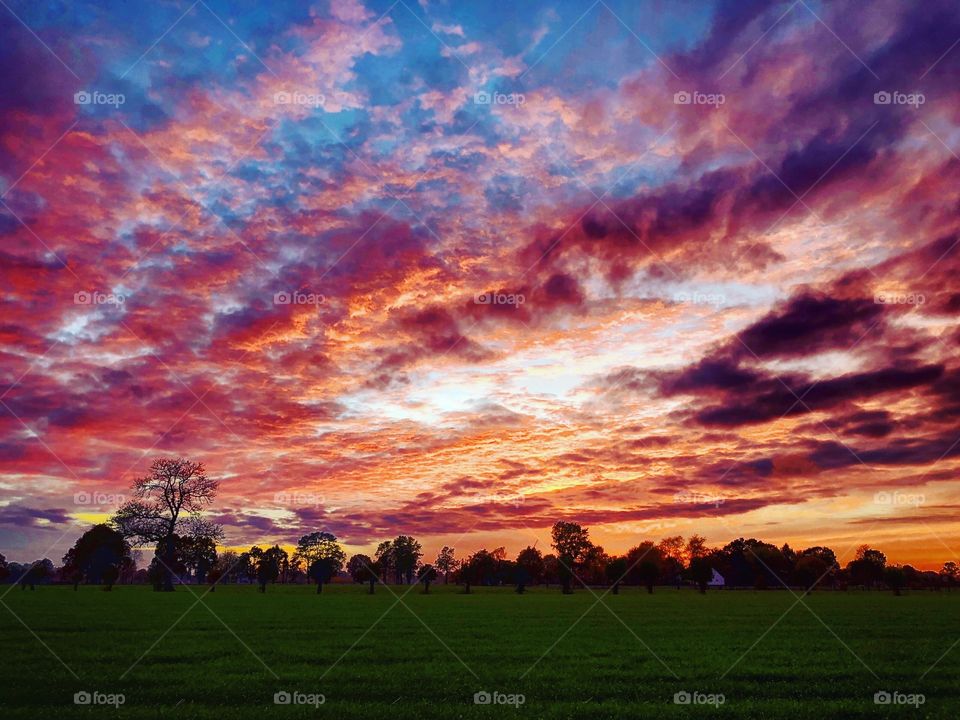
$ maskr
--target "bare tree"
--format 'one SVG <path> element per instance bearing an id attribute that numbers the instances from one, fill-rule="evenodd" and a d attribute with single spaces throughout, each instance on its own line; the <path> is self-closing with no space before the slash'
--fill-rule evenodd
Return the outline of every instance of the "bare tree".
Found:
<path id="1" fill-rule="evenodd" d="M 138 545 L 157 543 L 157 557 L 164 567 L 163 591 L 173 591 L 173 570 L 176 560 L 176 537 L 221 539 L 222 535 L 221 527 L 202 518 L 202 512 L 214 499 L 219 483 L 207 477 L 202 463 L 179 459 L 160 458 L 151 463 L 150 474 L 134 481 L 132 488 L 134 499 L 121 506 L 113 518 L 113 523 L 127 539 Z"/>

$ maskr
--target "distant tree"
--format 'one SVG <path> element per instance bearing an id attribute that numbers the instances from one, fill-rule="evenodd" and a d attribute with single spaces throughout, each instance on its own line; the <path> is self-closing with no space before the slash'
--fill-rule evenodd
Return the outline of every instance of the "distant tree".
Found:
<path id="1" fill-rule="evenodd" d="M 960 580 L 960 567 L 955 561 L 946 561 L 939 573 L 941 579 L 948 589 L 948 591 L 954 587 Z"/>
<path id="2" fill-rule="evenodd" d="M 580 561 L 578 576 L 581 582 L 590 585 L 602 585 L 606 583 L 606 566 L 609 560 L 609 557 L 602 546 L 591 544 L 584 553 Z"/>
<path id="3" fill-rule="evenodd" d="M 28 566 L 20 577 L 20 585 L 22 590 L 26 590 L 27 586 L 33 592 L 37 584 L 44 584 L 54 577 L 54 566 L 51 560 L 44 558 L 44 559 L 35 561 Z"/>
<path id="4" fill-rule="evenodd" d="M 424 586 L 424 594 L 428 594 L 430 585 L 436 578 L 437 574 L 433 566 L 429 564 L 425 564 L 419 571 L 419 580 Z"/>
<path id="5" fill-rule="evenodd" d="M 571 582 L 577 565 L 582 559 L 592 545 L 589 539 L 589 531 L 578 524 L 571 522 L 559 521 L 554 524 L 551 532 L 554 550 L 556 549 L 563 594 L 572 594 Z"/>
<path id="6" fill-rule="evenodd" d="M 161 592 L 164 588 L 164 582 L 167 575 L 166 569 L 155 555 L 147 568 L 147 574 L 148 582 L 152 585 L 154 592 Z"/>
<path id="7" fill-rule="evenodd" d="M 560 571 L 559 562 L 556 556 L 552 553 L 544 556 L 543 560 L 544 564 L 543 581 L 548 587 L 551 583 L 560 583 Z"/>
<path id="8" fill-rule="evenodd" d="M 830 569 L 821 557 L 814 555 L 802 555 L 797 559 L 794 569 L 794 578 L 796 582 L 808 592 L 812 591 L 820 580 L 827 575 Z"/>
<path id="9" fill-rule="evenodd" d="M 130 559 L 130 547 L 121 533 L 106 524 L 97 524 L 83 534 L 63 557 L 63 567 L 61 574 L 75 585 L 82 581 L 97 585 L 105 583 L 111 586 L 119 578 L 121 566 L 125 558 Z M 112 580 L 107 582 L 106 574 L 112 575 Z"/>
<path id="10" fill-rule="evenodd" d="M 119 565 L 110 565 L 104 569 L 101 576 L 105 591 L 112 591 L 113 586 L 116 582 L 120 575 L 120 570 Z"/>
<path id="11" fill-rule="evenodd" d="M 165 568 L 163 591 L 173 591 L 173 568 L 176 553 L 175 540 L 177 535 L 184 537 L 219 539 L 222 535 L 221 526 L 203 520 L 202 511 L 214 500 L 218 487 L 218 482 L 207 477 L 203 465 L 183 459 L 157 459 L 151 465 L 150 474 L 134 481 L 132 488 L 135 499 L 122 505 L 113 518 L 113 523 L 127 539 L 136 544 L 156 543 L 160 562 Z"/>
<path id="12" fill-rule="evenodd" d="M 626 556 L 617 556 L 609 559 L 605 569 L 607 582 L 610 586 L 612 593 L 616 595 L 619 593 L 619 587 L 627 572 L 628 568 L 628 562 Z"/>
<path id="13" fill-rule="evenodd" d="M 478 584 L 483 585 L 491 582 L 496 573 L 498 561 L 495 554 L 482 548 L 465 560 L 461 568 L 461 579 L 465 586 L 465 593 L 470 594 L 472 584 Z"/>
<path id="14" fill-rule="evenodd" d="M 689 564 L 692 559 L 708 555 L 711 551 L 707 548 L 705 538 L 696 534 L 688 538 L 684 551 L 685 561 Z"/>
<path id="15" fill-rule="evenodd" d="M 661 580 L 668 584 L 674 584 L 679 589 L 685 567 L 684 561 L 685 551 L 685 545 L 683 536 L 677 535 L 662 539 L 657 547 L 662 559 L 661 574 Z"/>
<path id="16" fill-rule="evenodd" d="M 821 562 L 824 569 L 810 582 L 825 583 L 832 587 L 835 586 L 839 569 L 837 558 L 833 550 L 828 547 L 820 546 L 815 546 L 800 551 L 795 561 L 795 572 L 799 571 L 800 577 L 804 577 L 812 571 L 816 570 L 819 565 L 806 562 L 805 558 L 815 558 Z M 811 590 L 813 586 L 808 582 L 804 586 Z"/>
<path id="17" fill-rule="evenodd" d="M 5 582 L 10 575 L 10 571 L 8 563 L 4 555 L 0 552 L 0 583 Z"/>
<path id="18" fill-rule="evenodd" d="M 884 569 L 883 574 L 884 581 L 889 588 L 893 591 L 894 595 L 901 596 L 903 587 L 906 585 L 906 574 L 904 568 L 900 566 L 889 566 Z"/>
<path id="19" fill-rule="evenodd" d="M 400 535 L 392 541 L 392 553 L 397 583 L 411 584 L 419 566 L 422 555 L 422 548 L 420 543 L 410 536 Z"/>
<path id="20" fill-rule="evenodd" d="M 445 545 L 441 550 L 434 564 L 437 571 L 444 576 L 444 584 L 448 584 L 450 574 L 456 570 L 457 564 L 455 557 L 455 549 Z"/>
<path id="21" fill-rule="evenodd" d="M 364 554 L 356 554 L 352 556 L 347 564 L 347 570 L 355 582 L 360 583 L 369 583 L 369 594 L 374 594 L 378 574 L 373 560 L 368 556 Z"/>
<path id="22" fill-rule="evenodd" d="M 708 586 L 713 576 L 713 568 L 709 556 L 705 555 L 694 555 L 690 560 L 688 572 L 690 578 L 698 587 L 700 593 L 705 594 Z"/>
<path id="23" fill-rule="evenodd" d="M 346 559 L 346 555 L 333 534 L 326 532 L 314 532 L 300 538 L 296 550 L 295 555 L 303 560 L 307 567 L 309 577 L 317 583 L 317 594 L 322 593 L 323 584 L 327 582 L 341 570 Z"/>
<path id="24" fill-rule="evenodd" d="M 522 594 L 525 590 L 527 584 L 539 584 L 544 572 L 544 563 L 542 553 L 536 548 L 532 546 L 528 546 L 519 553 L 516 559 L 516 572 L 517 592 Z"/>
<path id="25" fill-rule="evenodd" d="M 206 574 L 205 579 L 210 585 L 209 592 L 214 592 L 218 583 L 224 576 L 225 569 L 223 566 L 223 560 L 221 556 L 209 569 Z"/>
<path id="26" fill-rule="evenodd" d="M 886 565 L 886 556 L 878 550 L 873 549 L 866 545 L 862 545 L 857 549 L 856 558 L 847 565 L 847 570 L 852 583 L 869 587 L 873 587 L 884 581 L 884 572 Z"/>
<path id="27" fill-rule="evenodd" d="M 176 544 L 179 555 L 187 571 L 191 573 L 199 584 L 203 584 L 210 567 L 216 562 L 217 556 L 215 539 L 208 536 L 197 536 L 189 535 L 185 537 L 178 536 Z"/>
<path id="28" fill-rule="evenodd" d="M 639 545 L 629 550 L 627 554 L 628 565 L 632 568 L 631 574 L 638 583 L 645 586 L 649 594 L 653 594 L 653 589 L 661 574 L 663 562 L 659 549 L 651 541 L 644 541 Z"/>
<path id="29" fill-rule="evenodd" d="M 211 583 L 223 584 L 226 583 L 236 583 L 238 576 L 238 570 L 241 560 L 239 554 L 232 550 L 227 550 L 219 555 L 216 563 L 219 574 L 218 580 L 210 580 Z"/>
<path id="30" fill-rule="evenodd" d="M 378 544 L 374 557 L 377 572 L 384 584 L 388 583 L 392 574 L 394 574 L 396 565 L 393 545 L 391 541 L 384 541 Z"/>
<path id="31" fill-rule="evenodd" d="M 258 548 L 251 548 L 251 557 L 256 557 L 256 576 L 260 592 L 265 593 L 267 585 L 276 582 L 280 575 L 281 569 L 287 558 L 287 553 L 276 544 L 272 547 L 255 554 L 253 550 L 261 550 Z"/>

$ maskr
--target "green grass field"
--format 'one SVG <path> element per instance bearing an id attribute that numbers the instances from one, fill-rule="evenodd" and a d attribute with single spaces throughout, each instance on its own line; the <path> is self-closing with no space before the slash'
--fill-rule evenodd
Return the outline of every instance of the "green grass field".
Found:
<path id="1" fill-rule="evenodd" d="M 957 717 L 960 712 L 960 645 L 920 678 L 960 636 L 960 593 L 815 593 L 803 599 L 813 614 L 786 592 L 722 591 L 703 596 L 688 590 L 659 589 L 652 597 L 634 587 L 604 597 L 602 604 L 586 589 L 565 597 L 556 589 L 537 588 L 520 597 L 506 588 L 479 588 L 470 596 L 453 586 L 436 586 L 425 596 L 418 587 L 396 601 L 409 587 L 379 588 L 371 598 L 361 586 L 332 586 L 318 597 L 309 586 L 277 586 L 261 596 L 253 586 L 223 587 L 196 603 L 201 589 L 180 587 L 174 594 L 155 593 L 144 587 L 120 586 L 110 594 L 93 587 L 43 587 L 32 593 L 14 588 L 4 596 L 0 614 L 4 717 L 156 717 L 174 715 L 191 718 L 304 717 L 365 718 L 458 718 L 524 715 L 539 718 L 703 717 L 794 718 L 851 717 Z M 924 705 L 876 706 L 874 692 L 924 693 Z M 73 704 L 78 691 L 125 695 L 120 708 Z M 524 695 L 523 705 L 476 705 L 473 694 L 482 691 Z M 673 694 L 684 691 L 724 695 L 723 705 L 677 705 Z M 276 705 L 275 692 L 323 694 L 323 705 Z"/>

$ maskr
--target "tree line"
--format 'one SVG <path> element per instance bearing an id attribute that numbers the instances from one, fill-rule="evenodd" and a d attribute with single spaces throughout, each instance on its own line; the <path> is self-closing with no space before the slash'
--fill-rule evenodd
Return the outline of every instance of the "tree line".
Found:
<path id="1" fill-rule="evenodd" d="M 899 595 L 903 589 L 951 589 L 960 582 L 960 567 L 950 560 L 938 572 L 917 570 L 909 565 L 889 564 L 883 552 L 863 544 L 843 568 L 832 548 L 815 546 L 797 551 L 785 544 L 780 547 L 754 538 L 740 538 L 714 549 L 700 535 L 666 537 L 657 542 L 645 540 L 623 554 L 610 554 L 590 539 L 589 530 L 575 522 L 557 521 L 551 529 L 552 551 L 544 554 L 535 546 L 527 546 L 511 560 L 503 547 L 478 550 L 459 559 L 454 548 L 444 546 L 433 561 L 425 564 L 422 543 L 405 534 L 379 543 L 372 555 L 358 553 L 349 558 L 335 535 L 322 530 L 302 535 L 291 554 L 277 544 L 265 549 L 255 545 L 246 551 L 218 550 L 223 530 L 202 515 L 217 493 L 218 482 L 207 477 L 202 464 L 180 459 L 158 459 L 151 465 L 150 474 L 133 482 L 133 500 L 122 505 L 108 523 L 96 524 L 80 536 L 57 566 L 48 558 L 25 564 L 10 562 L 0 553 L 0 582 L 17 582 L 25 589 L 52 582 L 99 585 L 110 591 L 116 583 L 149 583 L 156 591 L 172 591 L 177 583 L 207 584 L 212 592 L 219 585 L 241 583 L 256 585 L 261 593 L 275 583 L 311 583 L 319 594 L 325 585 L 339 578 L 366 585 L 372 595 L 377 585 L 422 583 L 427 594 L 433 582 L 456 583 L 468 594 L 474 586 L 512 586 L 520 594 L 533 585 L 557 585 L 563 593 L 572 593 L 577 586 L 604 587 L 616 595 L 622 586 L 638 586 L 653 594 L 655 587 L 693 585 L 703 593 L 720 578 L 724 587 L 816 589 L 887 588 Z M 137 547 L 154 550 L 147 567 L 137 568 Z"/>

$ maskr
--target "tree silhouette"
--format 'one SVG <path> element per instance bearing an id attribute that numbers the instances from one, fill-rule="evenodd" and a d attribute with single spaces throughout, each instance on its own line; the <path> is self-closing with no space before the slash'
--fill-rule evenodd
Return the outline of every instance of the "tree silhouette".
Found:
<path id="1" fill-rule="evenodd" d="M 906 575 L 905 568 L 900 566 L 889 566 L 884 569 L 883 575 L 884 581 L 893 592 L 895 596 L 900 596 L 902 589 L 906 584 Z"/>
<path id="2" fill-rule="evenodd" d="M 705 594 L 708 586 L 713 576 L 713 568 L 709 556 L 699 555 L 692 558 L 689 565 L 689 577 L 698 587 L 700 593 Z"/>
<path id="3" fill-rule="evenodd" d="M 607 582 L 611 585 L 611 590 L 614 595 L 619 594 L 619 586 L 628 570 L 628 562 L 626 557 L 622 556 L 610 558 L 607 564 L 605 570 Z"/>
<path id="4" fill-rule="evenodd" d="M 130 547 L 120 532 L 106 524 L 97 524 L 83 534 L 63 557 L 63 567 L 62 574 L 76 586 L 81 580 L 91 584 L 106 584 L 110 586 L 119 578 L 121 565 L 125 559 L 130 560 Z M 108 581 L 108 576 L 113 579 Z"/>
<path id="5" fill-rule="evenodd" d="M 940 578 L 947 587 L 948 591 L 954 587 L 960 579 L 960 566 L 954 561 L 946 561 L 943 565 L 939 573 Z"/>
<path id="6" fill-rule="evenodd" d="M 532 546 L 529 546 L 519 552 L 516 560 L 517 584 L 517 592 L 522 594 L 527 584 L 530 583 L 536 584 L 540 582 L 544 572 L 544 562 L 542 554 L 539 550 Z"/>
<path id="7" fill-rule="evenodd" d="M 444 576 L 444 584 L 448 584 L 450 574 L 456 570 L 457 564 L 455 557 L 455 549 L 444 545 L 434 563 L 436 570 Z"/>
<path id="8" fill-rule="evenodd" d="M 294 556 L 303 560 L 308 570 L 308 576 L 317 583 L 317 594 L 322 593 L 323 585 L 340 572 L 346 559 L 346 555 L 333 534 L 326 532 L 314 532 L 300 538 Z"/>
<path id="9" fill-rule="evenodd" d="M 884 580 L 884 572 L 886 565 L 886 556 L 878 550 L 873 549 L 866 545 L 862 545 L 857 549 L 856 558 L 847 565 L 847 571 L 852 582 L 867 587 L 874 587 Z"/>
<path id="10" fill-rule="evenodd" d="M 419 575 L 419 580 L 424 586 L 424 594 L 428 594 L 430 585 L 435 580 L 437 573 L 433 566 L 429 564 L 425 564 L 420 570 Z"/>
<path id="11" fill-rule="evenodd" d="M 392 541 L 392 555 L 396 577 L 396 582 L 410 584 L 414 578 L 422 556 L 422 545 L 412 537 L 404 535 L 400 535 Z"/>
<path id="12" fill-rule="evenodd" d="M 374 594 L 377 575 L 374 561 L 368 556 L 364 554 L 354 554 L 347 563 L 347 570 L 355 582 L 360 583 L 369 583 L 369 594 Z"/>
<path id="13" fill-rule="evenodd" d="M 164 567 L 163 591 L 173 591 L 173 566 L 176 553 L 175 538 L 178 534 L 183 537 L 208 538 L 215 541 L 223 535 L 219 525 L 205 521 L 202 516 L 203 510 L 214 500 L 219 482 L 207 478 L 203 465 L 183 459 L 161 459 L 152 462 L 150 474 L 134 481 L 132 488 L 135 499 L 122 505 L 113 518 L 113 522 L 125 538 L 136 544 L 156 543 L 160 562 Z"/>
<path id="14" fill-rule="evenodd" d="M 651 541 L 645 541 L 627 552 L 628 565 L 633 569 L 629 572 L 638 582 L 646 587 L 649 594 L 653 594 L 653 588 L 660 576 L 663 562 L 658 548 Z"/>
<path id="15" fill-rule="evenodd" d="M 589 531 L 583 528 L 578 523 L 559 521 L 554 524 L 551 532 L 554 548 L 557 552 L 563 594 L 572 594 L 571 580 L 575 571 L 575 567 L 592 545 L 589 539 Z"/>

